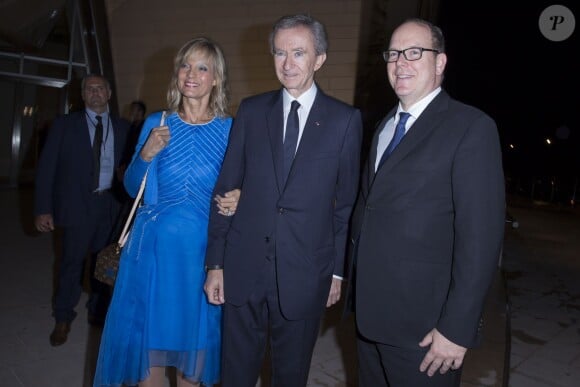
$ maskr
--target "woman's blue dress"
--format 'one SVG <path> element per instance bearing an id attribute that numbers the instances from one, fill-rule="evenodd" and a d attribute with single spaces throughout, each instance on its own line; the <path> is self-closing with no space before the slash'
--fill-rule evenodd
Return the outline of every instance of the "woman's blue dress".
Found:
<path id="1" fill-rule="evenodd" d="M 170 143 L 148 164 L 136 154 L 126 173 L 125 183 L 130 193 L 136 192 L 144 171 L 148 169 L 145 203 L 138 211 L 129 239 L 122 252 L 120 266 L 102 337 L 94 382 L 95 387 L 133 385 L 146 378 L 151 366 L 173 366 L 182 372 L 189 381 L 211 385 L 220 381 L 221 307 L 209 304 L 203 290 L 206 275 L 204 267 L 209 211 L 213 208 L 212 193 L 224 155 L 232 122 L 232 118 L 215 118 L 207 124 L 193 125 L 182 121 L 178 114 L 172 113 L 166 121 L 171 133 Z M 141 148 L 152 128 L 159 125 L 160 113 L 154 113 L 145 122 L 137 148 Z"/>

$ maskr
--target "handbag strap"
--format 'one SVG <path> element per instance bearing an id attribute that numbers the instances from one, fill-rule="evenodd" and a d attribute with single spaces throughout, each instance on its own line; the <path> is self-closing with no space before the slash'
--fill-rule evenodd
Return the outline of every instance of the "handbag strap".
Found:
<path id="1" fill-rule="evenodd" d="M 144 190 L 146 184 L 147 172 L 146 172 L 143 178 L 137 195 L 134 200 L 132 207 L 119 238 L 118 243 L 120 247 L 123 247 L 128 239 L 129 229 L 130 226 L 135 213 L 143 194 Z"/>
<path id="2" fill-rule="evenodd" d="M 138 192 L 135 198 L 131 209 L 119 238 L 118 243 L 120 247 L 124 246 L 128 238 L 129 232 L 129 228 L 132 222 L 134 215 L 143 195 L 145 188 L 147 177 L 148 170 L 144 175 Z M 168 112 L 163 110 L 159 126 L 164 126 L 166 117 Z"/>

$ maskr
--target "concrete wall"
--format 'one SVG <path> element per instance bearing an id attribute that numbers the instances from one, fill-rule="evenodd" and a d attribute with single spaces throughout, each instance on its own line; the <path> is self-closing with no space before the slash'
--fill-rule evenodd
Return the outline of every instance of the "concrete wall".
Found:
<path id="1" fill-rule="evenodd" d="M 135 99 L 142 99 L 148 104 L 148 112 L 164 108 L 167 85 L 171 75 L 173 58 L 180 46 L 193 37 L 204 35 L 216 41 L 223 49 L 226 57 L 231 95 L 231 111 L 234 115 L 241 99 L 249 95 L 281 87 L 274 74 L 272 57 L 269 52 L 268 37 L 272 24 L 283 15 L 297 13 L 308 13 L 323 22 L 327 29 L 330 44 L 327 61 L 321 70 L 317 72 L 316 79 L 325 92 L 351 104 L 354 100 L 357 54 L 359 42 L 361 0 L 134 0 L 108 0 L 107 5 L 118 100 L 121 113 L 126 113 L 128 104 Z"/>

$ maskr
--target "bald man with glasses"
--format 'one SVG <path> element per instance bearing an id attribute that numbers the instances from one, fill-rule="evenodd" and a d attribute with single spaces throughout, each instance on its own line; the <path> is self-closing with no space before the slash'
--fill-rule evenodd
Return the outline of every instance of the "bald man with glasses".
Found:
<path id="1" fill-rule="evenodd" d="M 482 312 L 485 298 L 497 266 L 503 237 L 505 207 L 504 186 L 499 139 L 495 122 L 481 111 L 452 99 L 441 87 L 447 59 L 441 29 L 424 20 L 412 19 L 403 23 L 393 32 L 388 49 L 383 53 L 389 81 L 400 101 L 378 125 L 363 173 L 361 187 L 352 220 L 351 288 L 353 292 L 358 338 L 359 387 L 389 387 L 459 386 L 463 360 L 467 349 L 478 345 L 481 338 Z"/>

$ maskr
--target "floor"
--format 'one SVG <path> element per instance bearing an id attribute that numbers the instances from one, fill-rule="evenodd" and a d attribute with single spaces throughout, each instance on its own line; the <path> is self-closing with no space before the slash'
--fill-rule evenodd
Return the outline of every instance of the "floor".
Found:
<path id="1" fill-rule="evenodd" d="M 515 203 L 509 211 L 518 221 L 520 227 L 507 233 L 504 249 L 504 260 L 503 265 L 511 308 L 511 347 L 509 385 L 513 387 L 580 387 L 580 211 L 552 206 L 540 202 L 530 203 Z"/>
<path id="2" fill-rule="evenodd" d="M 580 386 L 580 263 L 577 236 L 580 230 L 580 216 L 565 215 L 555 212 L 519 207 L 512 212 L 521 225 L 518 229 L 507 228 L 503 262 L 504 270 L 498 271 L 485 311 L 484 343 L 480 349 L 469 351 L 465 363 L 462 387 L 481 386 L 503 386 L 509 377 L 509 385 L 515 387 L 556 386 Z M 101 330 L 87 325 L 83 307 L 86 297 L 85 293 L 77 310 L 79 314 L 65 345 L 54 348 L 49 345 L 48 338 L 53 325 L 50 307 L 54 258 L 51 234 L 36 234 L 32 228 L 31 189 L 0 189 L 0 204 L 2 239 L 0 245 L 0 283 L 4 284 L 0 297 L 0 387 L 30 387 L 35 386 L 90 387 Z M 322 325 L 319 339 L 316 346 L 308 386 L 356 387 L 356 360 L 352 320 L 340 321 L 338 307 L 328 310 Z M 512 316 L 510 336 L 506 331 L 510 321 L 506 310 L 506 290 L 509 295 Z M 506 352 L 511 346 L 511 356 L 505 357 Z"/>

